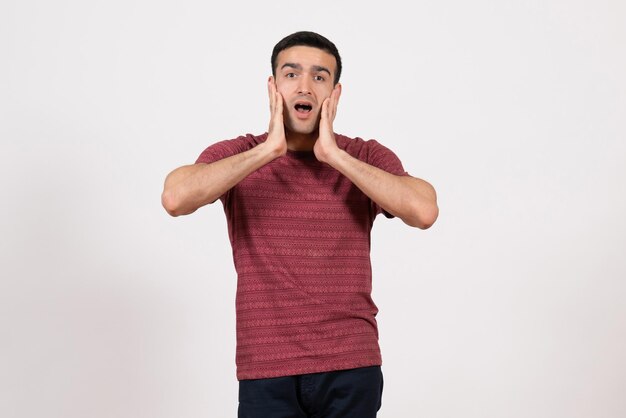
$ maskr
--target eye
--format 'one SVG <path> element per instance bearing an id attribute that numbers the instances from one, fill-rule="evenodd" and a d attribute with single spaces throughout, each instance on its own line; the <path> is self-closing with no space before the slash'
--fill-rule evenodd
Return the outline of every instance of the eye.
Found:
<path id="1" fill-rule="evenodd" d="M 314 75 L 314 80 L 317 81 L 321 82 L 325 81 L 325 77 L 324 77 L 320 75 L 316 75 L 315 77 Z"/>
<path id="2" fill-rule="evenodd" d="M 296 74 L 292 72 L 288 73 L 285 76 L 288 78 L 295 78 L 296 76 Z"/>

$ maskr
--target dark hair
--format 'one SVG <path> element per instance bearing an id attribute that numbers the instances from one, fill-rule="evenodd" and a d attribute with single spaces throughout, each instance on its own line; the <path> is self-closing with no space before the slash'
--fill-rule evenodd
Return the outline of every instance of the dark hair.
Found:
<path id="1" fill-rule="evenodd" d="M 274 48 L 271 56 L 272 74 L 276 76 L 277 57 L 280 52 L 288 48 L 296 46 L 307 46 L 321 49 L 334 56 L 336 60 L 336 71 L 334 75 L 334 84 L 338 83 L 341 74 L 342 66 L 341 59 L 337 47 L 329 40 L 323 36 L 314 32 L 306 31 L 300 31 L 287 36 L 277 43 Z"/>

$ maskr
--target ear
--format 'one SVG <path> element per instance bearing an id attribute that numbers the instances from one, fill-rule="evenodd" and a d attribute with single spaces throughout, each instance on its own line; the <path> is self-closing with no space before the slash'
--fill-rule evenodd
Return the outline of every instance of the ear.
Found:
<path id="1" fill-rule="evenodd" d="M 342 86 L 341 83 L 337 83 L 334 88 L 334 90 L 336 97 L 337 101 L 338 101 L 341 95 L 342 90 Z"/>

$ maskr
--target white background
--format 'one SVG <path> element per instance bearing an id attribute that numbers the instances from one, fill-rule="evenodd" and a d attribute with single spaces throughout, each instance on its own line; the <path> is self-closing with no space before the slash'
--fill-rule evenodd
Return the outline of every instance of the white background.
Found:
<path id="1" fill-rule="evenodd" d="M 0 7 L 0 139 L 0 416 L 7 418 L 152 418 L 235 417 L 236 405 L 234 309 L 235 274 L 220 203 L 183 218 L 170 218 L 159 204 L 163 178 L 174 167 L 193 162 L 202 149 L 215 141 L 267 130 L 266 86 L 271 48 L 281 37 L 298 30 L 315 30 L 336 42 L 344 59 L 343 92 L 335 128 L 339 133 L 377 139 L 397 153 L 410 173 L 431 181 L 438 190 L 441 215 L 434 227 L 425 232 L 379 217 L 373 231 L 374 297 L 381 310 L 379 321 L 386 383 L 382 418 L 419 417 L 620 418 L 626 416 L 626 165 L 626 4 L 622 0 L 377 2 L 372 7 L 361 1 L 275 2 L 8 0 Z"/>

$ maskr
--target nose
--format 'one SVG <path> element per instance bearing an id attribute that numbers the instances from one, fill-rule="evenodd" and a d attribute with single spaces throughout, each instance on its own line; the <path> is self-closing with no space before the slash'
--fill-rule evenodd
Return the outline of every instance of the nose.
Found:
<path id="1" fill-rule="evenodd" d="M 299 78 L 298 89 L 298 94 L 306 95 L 310 95 L 311 93 L 310 79 L 304 76 Z"/>

